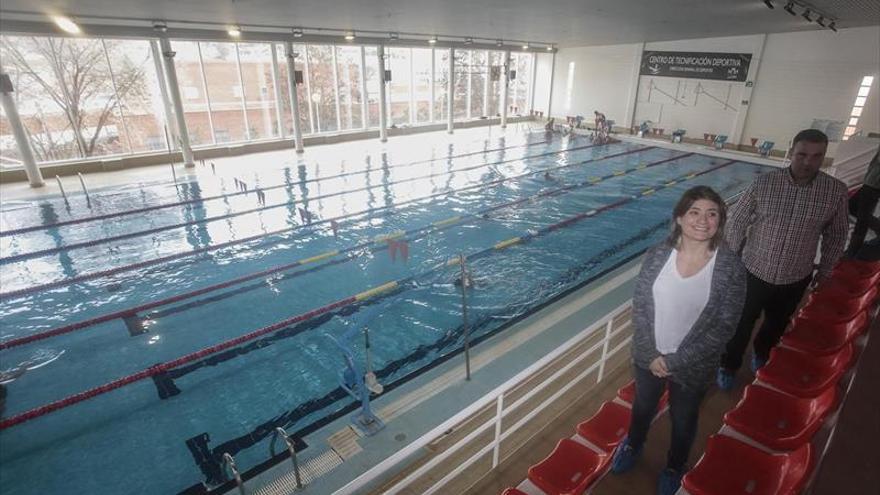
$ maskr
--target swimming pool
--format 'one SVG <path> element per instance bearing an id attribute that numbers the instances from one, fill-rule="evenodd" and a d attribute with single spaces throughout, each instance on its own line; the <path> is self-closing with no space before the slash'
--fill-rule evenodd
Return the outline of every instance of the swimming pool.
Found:
<path id="1" fill-rule="evenodd" d="M 178 185 L 164 183 L 93 193 L 86 210 L 83 197 L 71 198 L 70 213 L 61 199 L 4 206 L 0 220 L 0 317 L 3 321 L 0 369 L 8 370 L 23 362 L 41 366 L 8 383 L 3 429 L 0 433 L 0 474 L 9 493 L 174 493 L 224 481 L 218 460 L 229 451 L 243 471 L 264 461 L 274 426 L 302 437 L 355 403 L 339 386 L 343 346 L 352 349 L 357 362 L 364 360 L 362 337 L 338 341 L 353 326 L 369 325 L 374 369 L 387 391 L 462 348 L 461 290 L 453 283 L 461 267 L 449 262 L 463 253 L 476 283 L 468 293 L 469 328 L 476 340 L 491 334 L 555 296 L 638 254 L 665 234 L 668 212 L 683 190 L 697 184 L 711 185 L 729 198 L 767 167 L 626 142 L 597 146 L 581 138 L 571 140 L 541 133 L 475 144 L 466 149 L 419 149 L 366 157 L 356 166 L 304 164 L 244 178 L 248 191 L 239 191 L 233 177 L 224 175 Z M 389 241 L 407 240 L 408 260 L 390 258 Z M 33 410 L 46 413 L 37 417 L 22 416 Z M 94 398 L 76 394 L 96 389 Z M 47 413 L 50 404 L 67 405 Z"/>

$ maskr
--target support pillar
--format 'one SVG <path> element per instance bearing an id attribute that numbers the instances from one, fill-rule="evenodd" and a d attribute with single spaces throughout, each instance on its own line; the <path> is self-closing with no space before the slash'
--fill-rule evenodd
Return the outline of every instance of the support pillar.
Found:
<path id="1" fill-rule="evenodd" d="M 449 70 L 447 107 L 447 131 L 449 134 L 453 133 L 454 124 L 453 111 L 454 91 L 455 83 L 455 48 L 449 48 Z"/>
<path id="2" fill-rule="evenodd" d="M 384 59 L 384 45 L 377 45 L 377 50 L 379 66 L 379 81 L 380 85 L 379 92 L 379 106 L 380 142 L 387 142 L 387 119 L 386 96 L 385 66 Z"/>
<path id="3" fill-rule="evenodd" d="M 509 103 L 508 104 L 509 96 L 510 72 L 510 62 L 511 54 L 509 50 L 504 52 L 503 67 L 504 74 L 503 75 L 502 100 L 502 106 L 500 126 L 503 130 L 507 125 L 507 115 Z"/>
<path id="4" fill-rule="evenodd" d="M 295 55 L 292 42 L 288 40 L 285 44 L 285 55 L 288 60 L 287 66 L 288 74 L 288 83 L 291 102 L 292 119 L 294 134 L 295 148 L 297 153 L 301 153 L 304 151 L 300 118 L 299 110 L 298 95 L 296 87 L 295 72 Z"/>
<path id="5" fill-rule="evenodd" d="M 15 140 L 22 158 L 22 162 L 31 187 L 41 187 L 45 185 L 41 172 L 35 161 L 32 149 L 24 127 L 21 121 L 13 95 L 14 89 L 10 77 L 5 73 L 0 73 L 0 102 L 11 127 L 12 128 Z"/>
<path id="6" fill-rule="evenodd" d="M 171 48 L 170 41 L 163 37 L 160 41 L 166 75 L 168 83 L 168 91 L 173 104 L 184 164 L 186 167 L 191 168 L 195 166 L 193 154 L 190 144 L 187 127 L 185 121 L 182 101 L 175 67 L 173 59 L 176 54 Z"/>

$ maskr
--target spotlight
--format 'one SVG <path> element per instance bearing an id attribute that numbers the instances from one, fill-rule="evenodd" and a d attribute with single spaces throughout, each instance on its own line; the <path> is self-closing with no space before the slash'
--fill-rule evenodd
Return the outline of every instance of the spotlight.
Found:
<path id="1" fill-rule="evenodd" d="M 808 22 L 812 22 L 813 19 L 811 17 L 811 10 L 808 8 L 807 8 L 802 15 L 807 21 Z"/>
<path id="2" fill-rule="evenodd" d="M 553 45 L 548 45 L 546 48 L 547 51 L 553 51 Z"/>
<path id="3" fill-rule="evenodd" d="M 399 36 L 398 33 L 390 33 L 390 35 L 389 36 L 391 41 L 397 41 L 399 40 Z"/>
<path id="4" fill-rule="evenodd" d="M 292 31 L 293 36 L 296 38 L 301 38 L 303 35 L 303 30 L 300 28 L 293 28 Z"/>
<path id="5" fill-rule="evenodd" d="M 236 25 L 231 25 L 233 26 L 229 26 L 227 31 L 230 36 L 233 37 L 237 38 L 241 36 L 241 31 L 240 27 Z"/>
<path id="6" fill-rule="evenodd" d="M 436 42 L 438 41 L 436 35 L 428 40 L 428 43 L 433 45 L 434 44 L 438 43 Z"/>
<path id="7" fill-rule="evenodd" d="M 501 40 L 497 40 L 496 42 L 496 46 L 498 47 L 502 47 L 503 45 L 503 41 Z"/>
<path id="8" fill-rule="evenodd" d="M 824 28 L 825 26 L 826 28 L 825 19 L 824 17 L 820 15 L 818 19 L 816 21 L 817 24 Z"/>
<path id="9" fill-rule="evenodd" d="M 836 21 L 832 21 L 828 26 L 828 28 L 834 32 L 837 32 L 836 25 Z"/>
<path id="10" fill-rule="evenodd" d="M 156 21 L 152 21 L 152 26 L 155 31 L 160 32 L 167 32 L 167 25 L 164 21 L 158 20 L 154 20 Z"/>
<path id="11" fill-rule="evenodd" d="M 793 16 L 797 15 L 793 8 L 795 5 L 793 1 L 790 1 L 785 5 L 784 10 Z"/>
<path id="12" fill-rule="evenodd" d="M 774 9 L 775 8 L 771 1 L 769 0 L 764 0 L 765 5 L 770 9 Z"/>
<path id="13" fill-rule="evenodd" d="M 345 40 L 349 41 L 353 41 L 355 38 L 355 33 L 352 31 L 347 31 L 344 37 Z"/>
<path id="14" fill-rule="evenodd" d="M 522 49 L 525 50 L 529 50 L 530 47 L 528 43 L 526 43 L 522 45 Z"/>
<path id="15" fill-rule="evenodd" d="M 464 44 L 469 45 L 473 44 L 473 39 L 474 38 L 468 37 L 464 39 Z"/>
<path id="16" fill-rule="evenodd" d="M 75 22 L 69 18 L 64 16 L 54 16 L 53 20 L 58 27 L 64 31 L 71 34 L 81 34 L 81 29 Z"/>

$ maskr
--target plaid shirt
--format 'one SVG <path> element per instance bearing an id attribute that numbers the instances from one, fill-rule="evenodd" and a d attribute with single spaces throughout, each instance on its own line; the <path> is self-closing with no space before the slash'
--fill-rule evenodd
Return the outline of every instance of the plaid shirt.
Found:
<path id="1" fill-rule="evenodd" d="M 785 168 L 759 176 L 745 191 L 739 202 L 732 207 L 725 234 L 728 245 L 736 252 L 741 252 L 742 260 L 748 271 L 765 282 L 778 285 L 790 284 L 804 279 L 812 273 L 819 240 L 822 239 L 821 260 L 818 269 L 820 279 L 826 277 L 843 252 L 848 229 L 847 206 L 847 188 L 841 181 L 821 172 L 807 185 L 799 186 L 792 179 L 789 169 Z"/>

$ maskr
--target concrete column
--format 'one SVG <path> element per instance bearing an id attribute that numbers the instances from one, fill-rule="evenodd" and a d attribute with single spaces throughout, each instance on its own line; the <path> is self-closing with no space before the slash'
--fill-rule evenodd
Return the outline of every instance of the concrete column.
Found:
<path id="1" fill-rule="evenodd" d="M 449 76 L 448 83 L 447 114 L 447 133 L 452 134 L 453 132 L 454 125 L 453 110 L 454 93 L 455 79 L 455 48 L 449 48 Z"/>
<path id="2" fill-rule="evenodd" d="M 300 118 L 299 111 L 298 94 L 296 89 L 295 74 L 295 55 L 292 42 L 288 40 L 285 44 L 285 55 L 288 60 L 287 66 L 288 74 L 288 83 L 291 102 L 292 119 L 296 152 L 301 153 L 304 151 Z"/>
<path id="3" fill-rule="evenodd" d="M 13 94 L 14 89 L 10 77 L 5 73 L 0 73 L 0 102 L 7 118 L 12 129 L 15 140 L 22 158 L 23 165 L 31 187 L 41 187 L 45 185 L 41 172 L 35 161 L 34 157 L 27 134 L 19 116 Z"/>
<path id="4" fill-rule="evenodd" d="M 637 106 L 640 78 L 641 60 L 645 46 L 645 42 L 633 45 L 633 50 L 631 59 L 633 63 L 630 77 L 629 88 L 627 99 L 627 104 L 624 117 L 626 119 L 621 123 L 621 127 L 629 129 L 638 124 L 635 120 L 635 115 L 637 110 Z"/>
<path id="5" fill-rule="evenodd" d="M 272 67 L 271 65 L 272 75 L 273 89 L 275 97 L 276 120 L 278 124 L 279 137 L 283 139 L 286 135 L 285 126 L 283 119 L 281 90 L 279 82 L 279 75 L 280 75 L 278 63 L 276 44 L 274 43 L 270 44 L 271 49 Z"/>
<path id="6" fill-rule="evenodd" d="M 552 114 L 551 114 L 553 99 L 553 92 L 555 75 L 555 71 L 556 51 L 552 52 L 551 67 L 551 71 L 549 85 L 549 93 L 548 98 L 547 113 L 546 115 L 547 119 L 550 119 Z"/>
<path id="7" fill-rule="evenodd" d="M 503 130 L 507 125 L 507 118 L 509 94 L 510 74 L 510 51 L 508 50 L 504 52 L 503 61 L 503 75 L 502 98 L 501 106 L 502 106 L 500 126 Z"/>
<path id="8" fill-rule="evenodd" d="M 754 87 L 754 82 L 757 81 L 764 49 L 766 45 L 767 34 L 763 34 L 760 42 L 752 56 L 751 63 L 747 77 L 747 83 L 752 82 L 751 86 L 744 83 L 740 105 L 733 128 L 730 134 L 730 139 L 727 141 L 736 146 L 745 144 L 743 141 L 751 136 L 744 138 L 743 133 L 746 126 L 751 102 L 751 97 Z"/>
<path id="9" fill-rule="evenodd" d="M 160 42 L 168 85 L 168 89 L 173 105 L 176 119 L 184 165 L 190 168 L 195 166 L 184 115 L 182 100 L 180 94 L 180 90 L 173 59 L 176 53 L 171 48 L 170 41 L 166 38 L 160 38 Z"/>
<path id="10" fill-rule="evenodd" d="M 379 90 L 379 120 L 380 142 L 387 142 L 387 119 L 386 96 L 385 66 L 384 59 L 384 45 L 377 45 L 377 50 L 379 66 L 379 81 L 380 85 Z"/>

